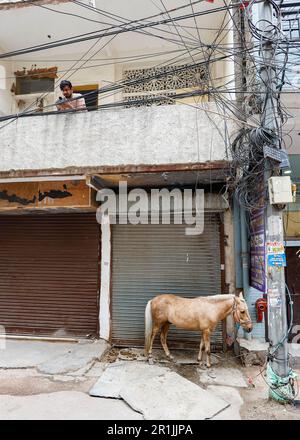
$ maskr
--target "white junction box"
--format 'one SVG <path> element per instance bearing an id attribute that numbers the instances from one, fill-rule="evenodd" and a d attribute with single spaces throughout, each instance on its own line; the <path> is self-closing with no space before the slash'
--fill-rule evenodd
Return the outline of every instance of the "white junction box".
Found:
<path id="1" fill-rule="evenodd" d="M 268 185 L 269 193 L 270 204 L 282 204 L 289 203 L 293 202 L 292 185 L 290 176 L 277 176 L 275 177 L 270 177 L 268 181 Z"/>

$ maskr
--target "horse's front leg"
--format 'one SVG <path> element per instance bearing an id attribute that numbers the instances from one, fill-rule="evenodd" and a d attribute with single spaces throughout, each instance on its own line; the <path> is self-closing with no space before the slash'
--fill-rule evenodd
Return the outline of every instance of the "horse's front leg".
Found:
<path id="1" fill-rule="evenodd" d="M 204 343 L 202 335 L 201 338 L 199 352 L 198 357 L 197 359 L 199 363 L 201 362 L 202 358 L 202 352 L 204 347 Z"/>
<path id="2" fill-rule="evenodd" d="M 170 325 L 169 322 L 166 322 L 162 327 L 160 338 L 161 338 L 161 343 L 163 347 L 165 353 L 168 359 L 172 360 L 174 359 L 172 355 L 170 353 L 167 343 L 167 335 L 169 328 Z"/>
<path id="3" fill-rule="evenodd" d="M 208 328 L 207 330 L 203 331 L 203 336 L 205 348 L 206 358 L 206 364 L 209 369 L 211 367 L 210 352 L 210 340 L 211 332 Z"/>

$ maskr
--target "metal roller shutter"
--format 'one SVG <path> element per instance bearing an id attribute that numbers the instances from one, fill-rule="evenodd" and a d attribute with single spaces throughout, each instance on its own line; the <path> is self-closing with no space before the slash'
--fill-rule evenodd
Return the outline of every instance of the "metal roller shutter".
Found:
<path id="1" fill-rule="evenodd" d="M 159 294 L 170 293 L 185 297 L 195 297 L 201 295 L 221 294 L 220 243 L 219 218 L 217 214 L 206 214 L 204 234 L 192 236 L 185 235 L 185 225 L 114 225 L 112 232 L 112 338 L 114 342 L 123 345 L 129 342 L 139 345 L 144 342 L 144 312 L 147 301 Z M 199 343 L 199 333 L 176 329 L 171 326 L 168 338 L 172 346 L 172 341 L 185 345 Z M 222 346 L 222 325 L 219 323 L 212 338 L 212 345 Z"/>
<path id="2" fill-rule="evenodd" d="M 98 335 L 99 248 L 99 228 L 95 214 L 73 214 L 67 215 L 54 214 L 50 215 L 18 216 L 0 216 L 0 324 L 4 326 L 7 334 L 37 335 L 54 336 L 76 336 L 85 337 Z"/>

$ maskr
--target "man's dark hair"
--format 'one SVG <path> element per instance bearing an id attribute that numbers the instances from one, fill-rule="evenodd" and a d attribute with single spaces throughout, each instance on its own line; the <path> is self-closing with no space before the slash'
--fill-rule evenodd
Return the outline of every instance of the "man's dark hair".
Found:
<path id="1" fill-rule="evenodd" d="M 60 89 L 62 90 L 65 88 L 63 87 L 69 86 L 67 87 L 72 88 L 72 86 L 71 82 L 67 80 L 62 80 L 64 81 L 61 81 L 60 85 Z"/>

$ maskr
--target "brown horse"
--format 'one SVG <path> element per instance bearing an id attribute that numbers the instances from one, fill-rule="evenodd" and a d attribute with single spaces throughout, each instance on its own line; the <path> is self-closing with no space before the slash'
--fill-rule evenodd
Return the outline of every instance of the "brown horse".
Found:
<path id="1" fill-rule="evenodd" d="M 152 350 L 153 342 L 158 331 L 161 329 L 161 343 L 167 357 L 171 360 L 173 359 L 167 345 L 167 334 L 171 323 L 179 328 L 192 331 L 202 331 L 198 361 L 200 362 L 202 358 L 202 351 L 205 350 L 207 367 L 211 367 L 210 356 L 210 337 L 216 326 L 219 321 L 224 319 L 232 312 L 235 323 L 240 323 L 243 328 L 249 332 L 252 332 L 252 322 L 249 314 L 247 305 L 241 292 L 239 296 L 228 294 L 200 297 L 189 299 L 170 294 L 165 294 L 157 296 L 148 302 L 145 311 L 145 354 L 148 358 L 152 358 Z"/>

